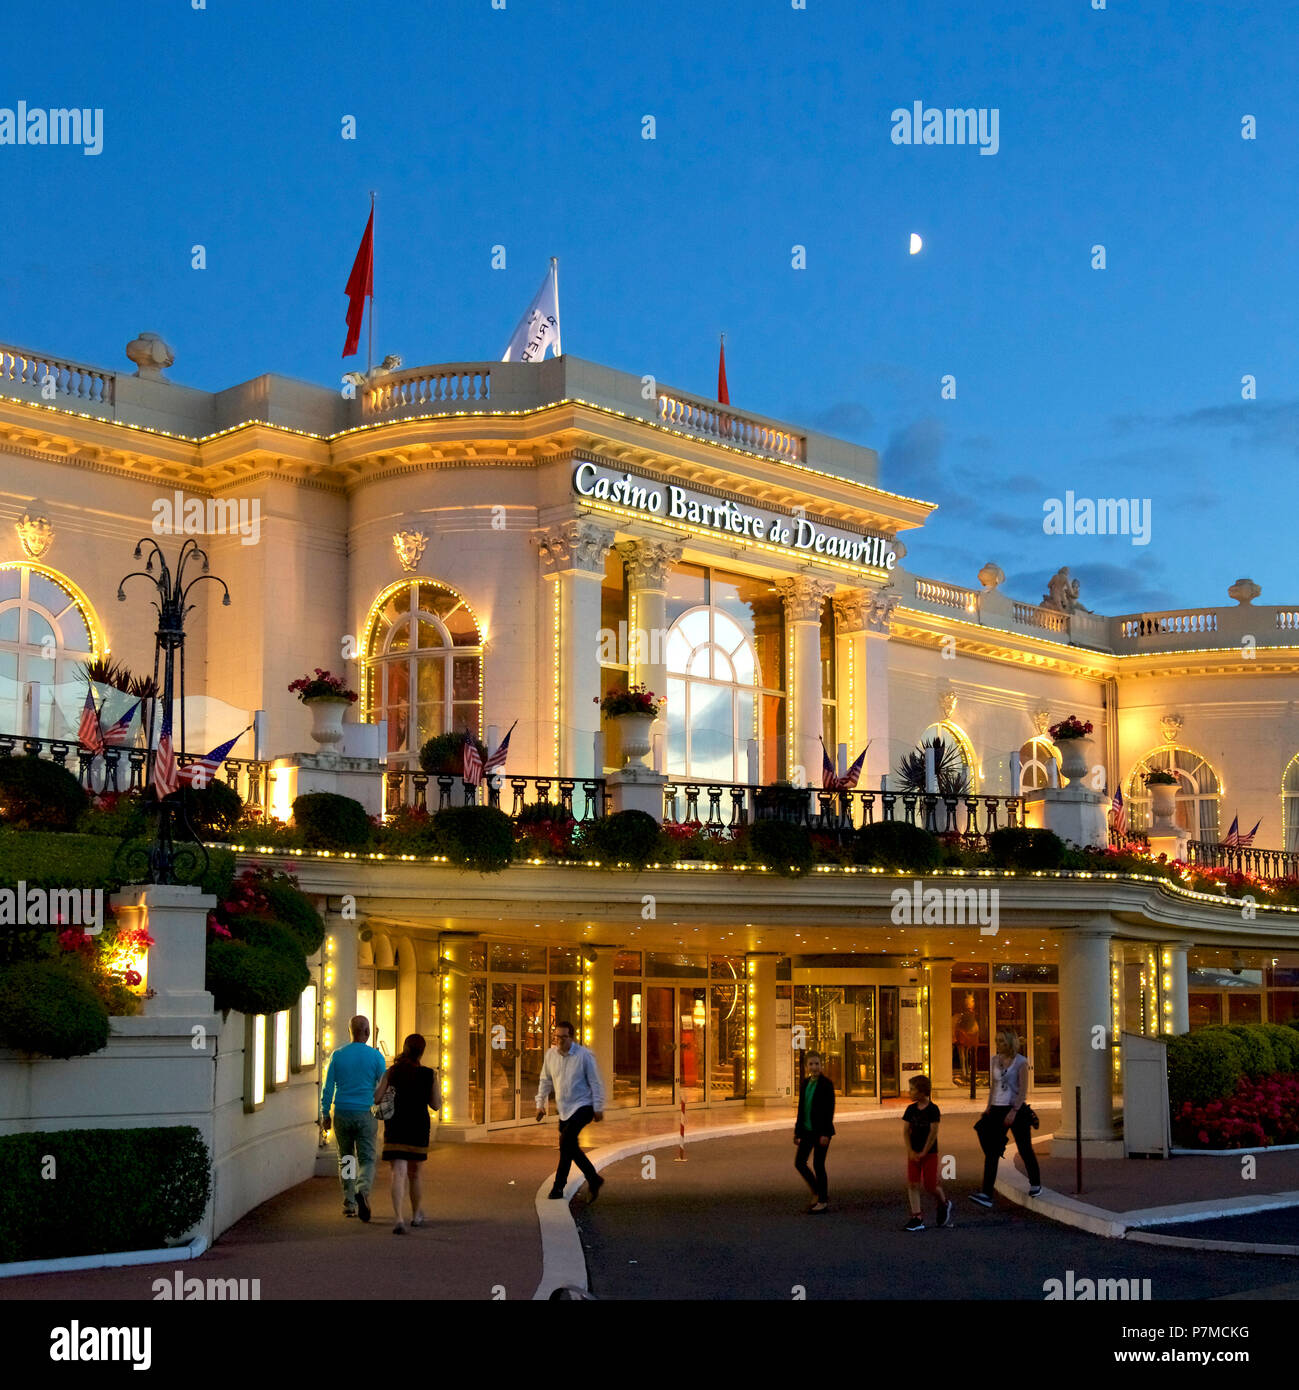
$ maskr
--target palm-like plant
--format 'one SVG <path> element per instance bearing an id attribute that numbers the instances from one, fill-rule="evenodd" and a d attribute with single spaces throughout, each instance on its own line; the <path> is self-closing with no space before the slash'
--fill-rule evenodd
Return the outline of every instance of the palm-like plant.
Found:
<path id="1" fill-rule="evenodd" d="M 938 792 L 942 796 L 963 796 L 969 788 L 969 770 L 957 745 L 948 745 L 941 737 L 924 742 L 911 752 L 903 756 L 896 771 L 897 789 L 905 794 L 922 794 L 927 790 L 926 775 L 926 750 L 932 749 Z"/>
<path id="2" fill-rule="evenodd" d="M 160 688 L 152 675 L 139 676 L 131 675 L 129 679 L 129 688 L 128 693 L 133 697 L 145 700 L 158 698 L 160 694 Z"/>
<path id="3" fill-rule="evenodd" d="M 80 669 L 81 676 L 90 684 L 104 685 L 127 694 L 132 680 L 131 672 L 124 664 L 105 658 L 97 658 L 83 663 Z"/>

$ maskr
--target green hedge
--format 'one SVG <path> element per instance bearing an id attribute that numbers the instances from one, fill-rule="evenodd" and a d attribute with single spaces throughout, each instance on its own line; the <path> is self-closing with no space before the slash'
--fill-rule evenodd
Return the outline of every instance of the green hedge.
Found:
<path id="1" fill-rule="evenodd" d="M 1049 830 L 1025 827 L 1005 827 L 992 832 L 987 838 L 988 850 L 993 863 L 998 867 L 1028 870 L 1052 870 L 1061 867 L 1067 848 L 1062 839 Z"/>
<path id="2" fill-rule="evenodd" d="M 0 819 L 12 826 L 60 831 L 72 830 L 89 806 L 91 800 L 74 775 L 61 765 L 50 760 L 27 756 L 0 756 Z"/>
<path id="3" fill-rule="evenodd" d="M 1231 1095 L 1242 1077 L 1254 1079 L 1282 1072 L 1299 1070 L 1299 1031 L 1290 1025 L 1254 1024 L 1210 1027 L 1167 1039 L 1167 1051 L 1170 1106 L 1176 1111 L 1186 1100 L 1200 1106 Z"/>
<path id="4" fill-rule="evenodd" d="M 211 1191 L 210 1157 L 198 1129 L 187 1126 L 128 1129 L 93 1129 L 27 1133 L 0 1137 L 0 1263 L 159 1248 L 189 1231 L 202 1217 Z"/>
<path id="5" fill-rule="evenodd" d="M 852 855 L 854 863 L 904 871 L 922 871 L 939 866 L 942 855 L 942 847 L 937 837 L 919 827 L 900 821 L 881 821 L 862 827 L 853 834 Z"/>
<path id="6" fill-rule="evenodd" d="M 205 839 L 228 837 L 239 823 L 243 814 L 244 804 L 236 791 L 223 780 L 211 780 L 201 787 L 185 787 L 182 792 L 189 821 L 195 832 Z"/>
<path id="7" fill-rule="evenodd" d="M 301 832 L 306 847 L 336 851 L 357 850 L 369 844 L 372 829 L 369 817 L 361 803 L 351 798 L 334 793 L 318 792 L 301 795 L 294 800 L 292 810 L 294 823 Z"/>
<path id="8" fill-rule="evenodd" d="M 806 826 L 776 819 L 757 820 L 749 829 L 748 840 L 751 857 L 755 863 L 766 865 L 783 877 L 800 877 L 807 873 L 816 860 L 810 833 Z"/>
<path id="9" fill-rule="evenodd" d="M 484 873 L 500 872 L 510 863 L 514 852 L 514 832 L 508 816 L 494 807 L 471 805 L 443 808 L 431 818 L 431 837 L 435 852 L 446 855 L 452 864 Z"/>
<path id="10" fill-rule="evenodd" d="M 61 1059 L 93 1053 L 107 1046 L 110 1030 L 108 1011 L 80 963 L 75 960 L 44 959 L 18 962 L 0 971 L 0 1046 Z"/>
<path id="11" fill-rule="evenodd" d="M 627 810 L 584 823 L 580 829 L 580 853 L 606 864 L 625 863 L 638 870 L 657 860 L 660 843 L 660 826 L 653 816 L 638 810 Z"/>

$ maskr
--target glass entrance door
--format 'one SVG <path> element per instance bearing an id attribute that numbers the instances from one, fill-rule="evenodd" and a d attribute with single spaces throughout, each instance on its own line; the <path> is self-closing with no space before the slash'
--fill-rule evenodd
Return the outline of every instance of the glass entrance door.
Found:
<path id="1" fill-rule="evenodd" d="M 540 982 L 517 983 L 494 981 L 491 987 L 491 1024 L 488 1043 L 489 1075 L 487 1125 L 515 1123 L 531 1111 L 548 1042 L 544 1014 L 544 991 Z"/>
<path id="2" fill-rule="evenodd" d="M 897 986 L 881 985 L 879 989 L 879 1094 L 881 1099 L 898 1097 L 900 1093 L 900 1017 L 899 990 Z"/>
<path id="3" fill-rule="evenodd" d="M 655 984 L 645 987 L 645 1106 L 672 1106 L 684 1097 L 689 1104 L 704 1104 L 708 1097 L 707 1058 L 707 988 L 703 985 L 679 986 Z"/>
<path id="4" fill-rule="evenodd" d="M 695 987 L 678 987 L 677 992 L 677 1016 L 679 1024 L 679 1047 L 681 1095 L 689 1105 L 702 1105 L 708 1100 L 707 1069 L 707 990 L 703 985 Z"/>
<path id="5" fill-rule="evenodd" d="M 645 1106 L 671 1106 L 675 1099 L 675 1005 L 676 987 L 648 984 L 645 989 Z"/>

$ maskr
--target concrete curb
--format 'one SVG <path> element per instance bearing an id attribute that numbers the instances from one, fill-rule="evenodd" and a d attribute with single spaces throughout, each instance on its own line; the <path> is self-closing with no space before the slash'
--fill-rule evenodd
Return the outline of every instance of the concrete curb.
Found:
<path id="1" fill-rule="evenodd" d="M 1251 1242 L 1236 1242 L 1193 1237 L 1160 1235 L 1143 1229 L 1148 1226 L 1244 1215 L 1299 1205 L 1299 1192 L 1271 1193 L 1253 1197 L 1211 1200 L 1135 1210 L 1120 1214 L 1085 1203 L 1044 1187 L 1037 1198 L 1029 1197 L 1027 1178 L 1016 1168 L 1012 1157 L 1001 1159 L 995 1190 L 1009 1201 L 1062 1224 L 1110 1239 L 1126 1239 L 1148 1244 L 1221 1252 L 1292 1256 L 1299 1253 L 1299 1247 Z"/>
<path id="2" fill-rule="evenodd" d="M 109 1252 L 101 1254 L 0 1264 L 0 1278 L 16 1277 L 37 1274 L 80 1271 L 192 1260 L 203 1254 L 207 1248 L 206 1238 L 199 1237 L 187 1244 L 169 1248 L 120 1252 Z"/>
<path id="3" fill-rule="evenodd" d="M 546 1300 L 556 1288 L 573 1287 L 588 1292 L 586 1261 L 569 1203 L 586 1181 L 579 1175 L 568 1182 L 563 1201 L 551 1201 L 548 1196 L 553 1180 L 547 1179 L 538 1189 L 535 1200 L 542 1243 L 542 1276 L 532 1300 Z M 679 1136 L 675 1130 L 661 1134 L 624 1141 L 588 1151 L 588 1158 L 597 1171 L 629 1157 L 655 1150 L 678 1146 Z M 782 1118 L 709 1128 L 686 1138 L 687 1146 L 709 1140 L 792 1129 L 790 1116 L 782 1112 Z M 836 1127 L 849 1123 L 901 1119 L 901 1111 L 872 1110 L 847 1112 L 835 1115 Z M 963 1113 L 954 1102 L 949 1108 L 949 1113 Z M 977 1113 L 982 1108 L 975 1102 L 969 1113 Z"/>

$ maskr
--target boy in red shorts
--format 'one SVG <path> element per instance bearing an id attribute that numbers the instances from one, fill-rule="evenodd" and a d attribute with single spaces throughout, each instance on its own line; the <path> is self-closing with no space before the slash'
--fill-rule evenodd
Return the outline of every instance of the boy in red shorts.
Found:
<path id="1" fill-rule="evenodd" d="M 953 1226 L 953 1205 L 938 1182 L 937 1136 L 941 1117 L 939 1109 L 931 1100 L 931 1084 L 928 1077 L 919 1074 L 909 1082 L 910 1103 L 904 1113 L 904 1144 L 907 1156 L 907 1188 L 911 1217 L 905 1228 L 909 1231 L 922 1231 L 926 1228 L 921 1215 L 920 1191 L 922 1183 L 926 1191 L 935 1196 L 937 1204 L 936 1226 L 940 1228 Z"/>

